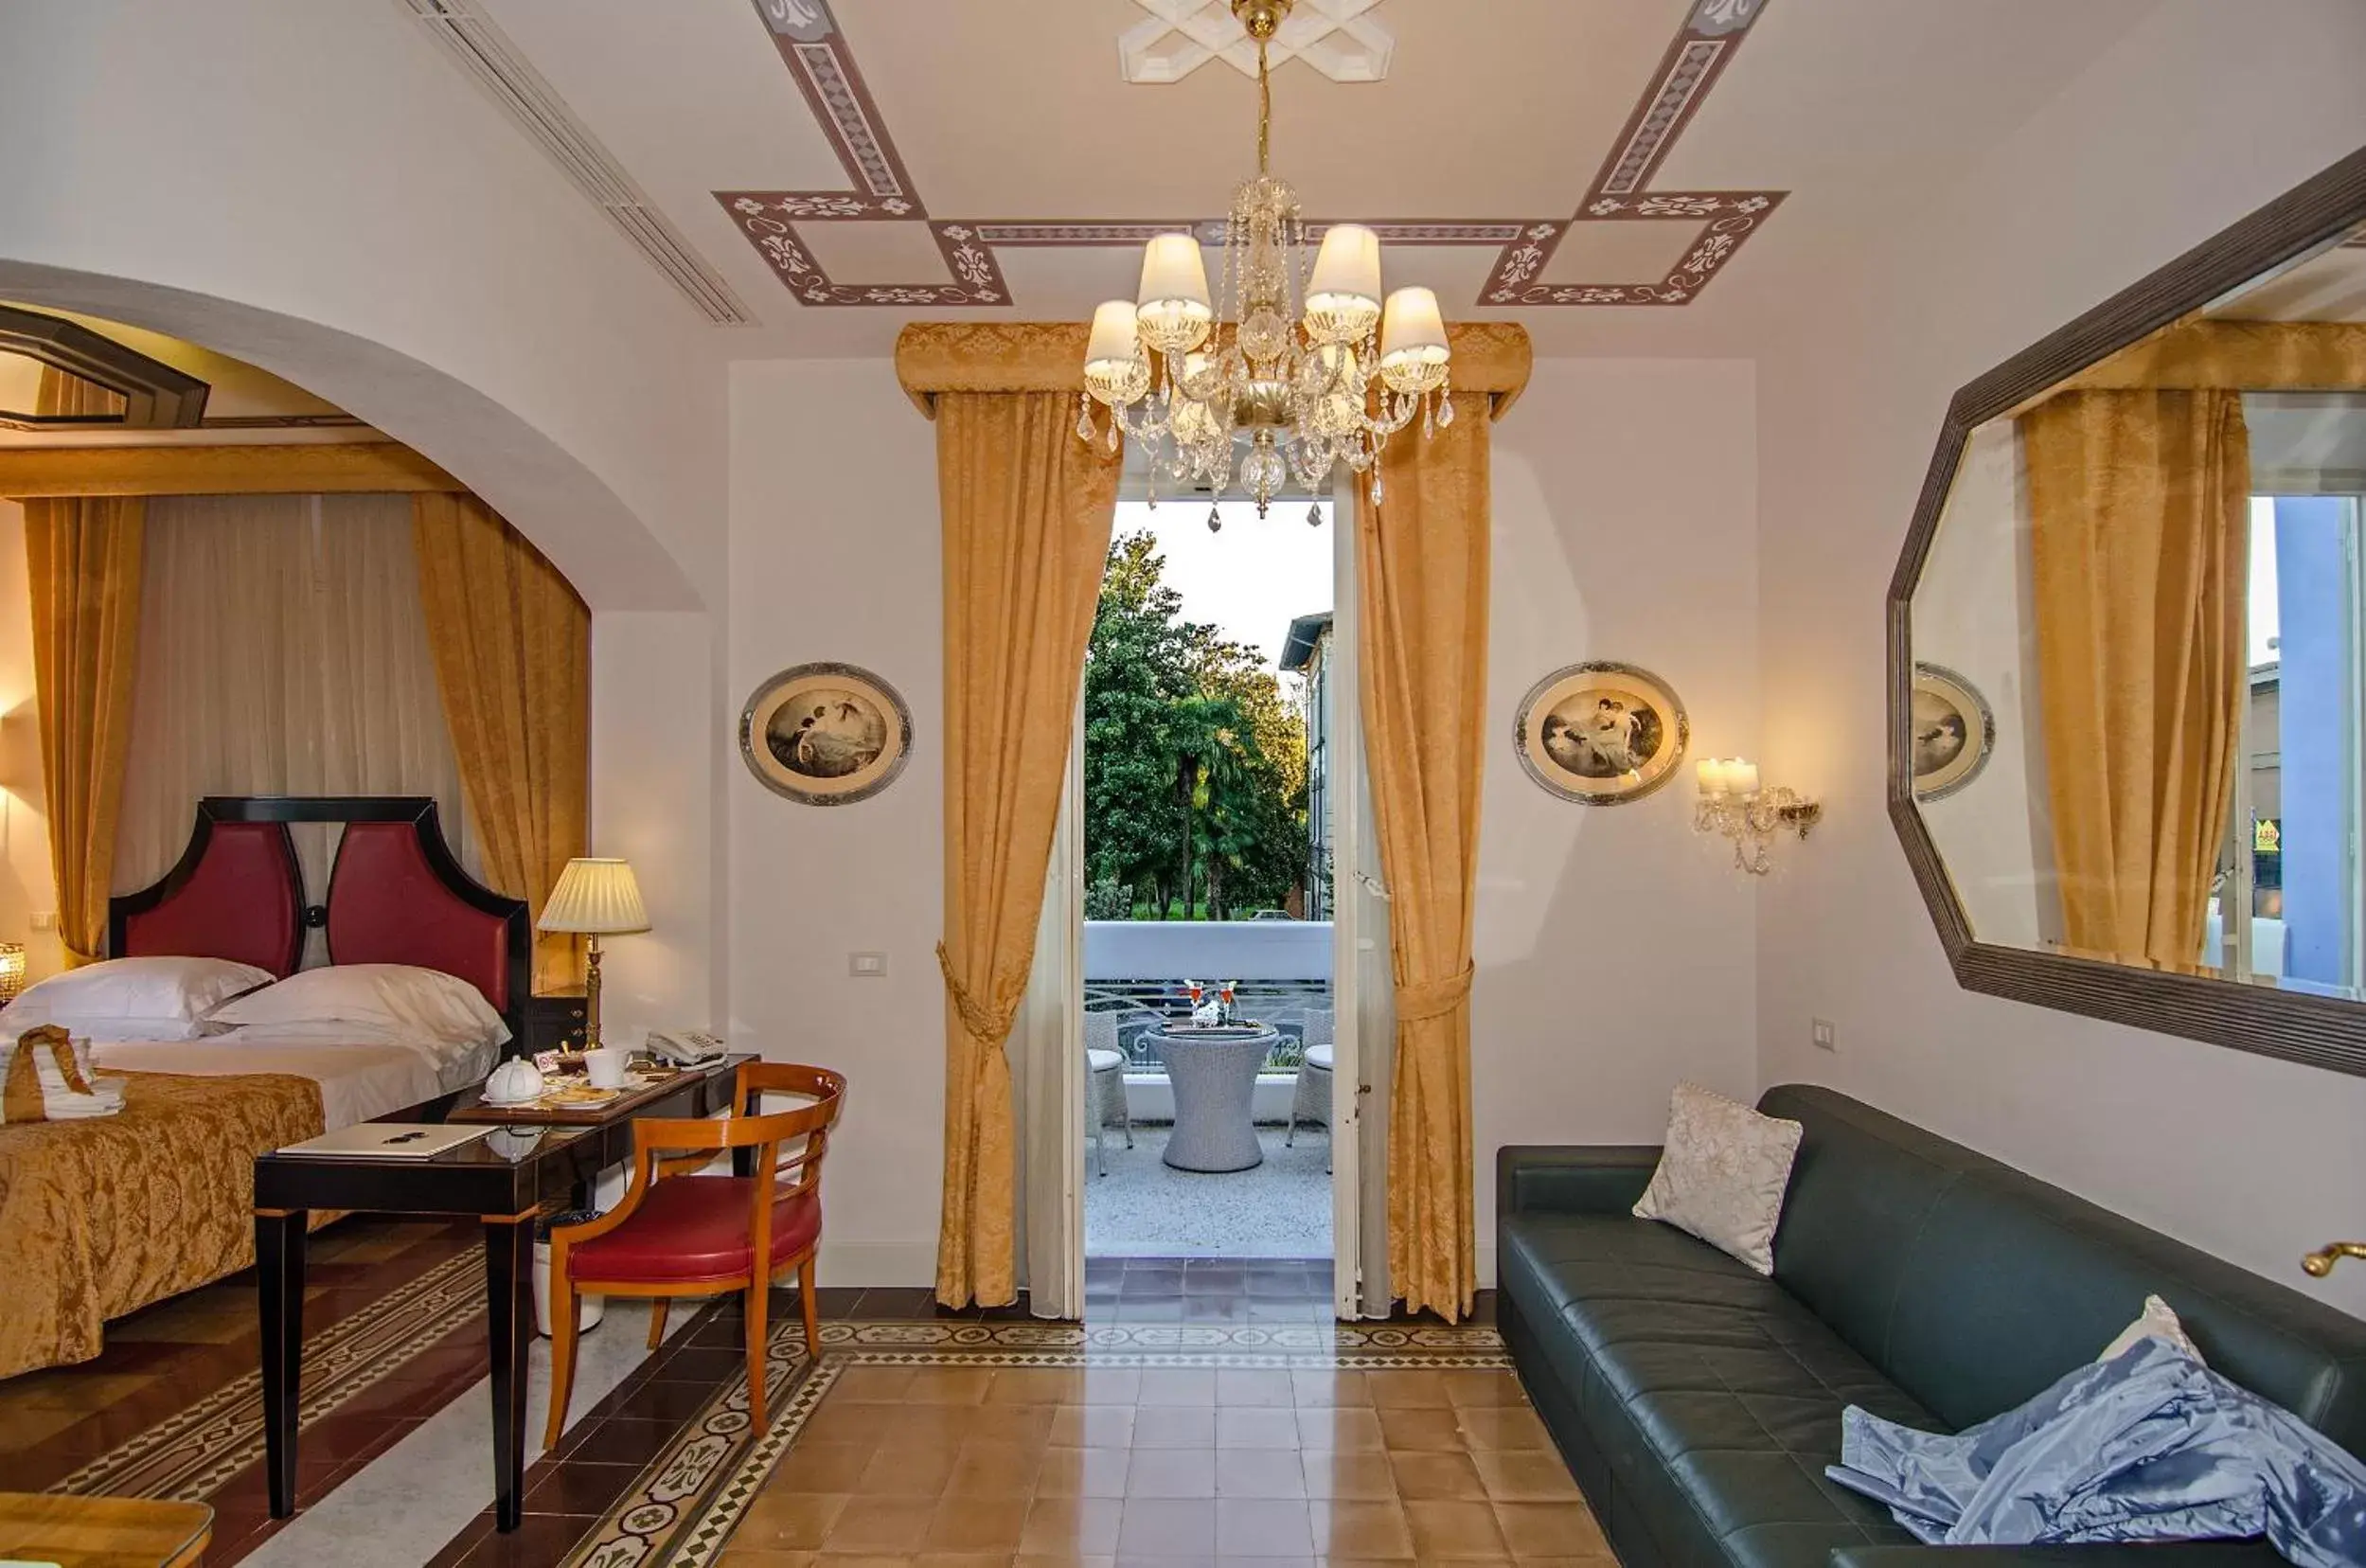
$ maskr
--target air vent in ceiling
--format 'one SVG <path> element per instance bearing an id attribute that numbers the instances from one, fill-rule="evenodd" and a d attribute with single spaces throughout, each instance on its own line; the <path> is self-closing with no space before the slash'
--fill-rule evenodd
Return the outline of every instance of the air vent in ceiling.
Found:
<path id="1" fill-rule="evenodd" d="M 647 258 L 711 321 L 719 325 L 756 325 L 756 315 L 738 298 L 722 276 L 696 253 L 551 86 L 471 0 L 394 0 L 400 10 L 423 23 L 430 37 L 518 124 Z"/>

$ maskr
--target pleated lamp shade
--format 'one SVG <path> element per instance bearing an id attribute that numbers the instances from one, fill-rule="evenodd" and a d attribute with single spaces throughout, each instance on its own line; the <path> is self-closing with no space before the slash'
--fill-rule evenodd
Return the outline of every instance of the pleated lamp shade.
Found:
<path id="1" fill-rule="evenodd" d="M 612 858 L 576 858 L 568 863 L 550 893 L 537 924 L 545 932 L 612 935 L 645 932 L 651 929 L 633 873 L 626 860 Z"/>

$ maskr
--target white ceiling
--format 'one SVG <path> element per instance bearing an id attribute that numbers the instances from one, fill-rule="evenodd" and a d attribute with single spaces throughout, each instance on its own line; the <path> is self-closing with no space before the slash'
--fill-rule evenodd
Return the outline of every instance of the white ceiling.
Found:
<path id="1" fill-rule="evenodd" d="M 1954 5 L 1873 0 L 1387 0 L 1367 13 L 1396 35 L 1386 80 L 1342 84 L 1296 62 L 1275 73 L 1274 161 L 1315 218 L 1468 223 L 1573 219 L 1679 38 L 1725 26 L 1725 66 L 1639 192 L 1788 193 L 1686 304 L 1490 309 L 1480 298 L 1503 246 L 1391 244 L 1388 281 L 1437 287 L 1451 315 L 1522 319 L 1544 352 L 1746 353 L 1846 255 L 2032 114 L 2154 7 L 2158 0 L 1988 0 Z M 937 222 L 1171 222 L 1216 218 L 1254 161 L 1254 89 L 1235 70 L 1203 68 L 1171 84 L 1124 82 L 1113 40 L 1146 14 L 1135 0 L 835 0 L 837 39 L 861 74 L 914 194 Z M 1097 299 L 1133 292 L 1133 247 L 992 247 L 1011 306 L 808 306 L 792 294 L 715 192 L 846 192 L 855 187 L 753 0 L 475 0 L 758 319 L 756 328 L 708 328 L 685 303 L 685 330 L 714 334 L 729 356 L 880 354 L 905 319 L 1082 318 Z M 917 216 L 794 224 L 795 236 L 834 282 L 948 284 L 952 279 L 937 240 Z M 1546 284 L 1657 282 L 1702 236 L 1700 221 L 1579 222 L 1540 276 Z"/>

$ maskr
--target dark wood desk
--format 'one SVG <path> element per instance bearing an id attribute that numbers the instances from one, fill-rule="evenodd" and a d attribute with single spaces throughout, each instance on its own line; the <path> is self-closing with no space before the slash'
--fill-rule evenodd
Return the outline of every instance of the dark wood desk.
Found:
<path id="1" fill-rule="evenodd" d="M 254 1195 L 270 1513 L 283 1519 L 294 1511 L 306 1238 L 311 1210 L 351 1210 L 480 1218 L 485 1246 L 498 1528 L 514 1531 L 522 1518 L 527 1353 L 534 1328 L 531 1271 L 534 1222 L 539 1213 L 586 1192 L 600 1171 L 630 1159 L 634 1118 L 710 1115 L 731 1105 L 737 1065 L 755 1058 L 737 1054 L 703 1071 L 686 1072 L 667 1094 L 614 1107 L 589 1124 L 515 1130 L 519 1137 L 479 1138 L 423 1161 L 266 1154 L 254 1162 Z M 478 1090 L 453 1097 L 440 1114 L 399 1113 L 384 1121 L 445 1120 L 481 1102 Z M 528 1133 L 540 1133 L 530 1149 L 506 1149 Z"/>

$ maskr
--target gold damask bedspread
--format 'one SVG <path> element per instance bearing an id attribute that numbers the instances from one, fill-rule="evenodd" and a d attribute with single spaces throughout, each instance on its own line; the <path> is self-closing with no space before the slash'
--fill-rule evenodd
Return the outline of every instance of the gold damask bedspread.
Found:
<path id="1" fill-rule="evenodd" d="M 0 1376 L 91 1359 L 100 1352 L 105 1321 L 246 1267 L 253 1261 L 252 1162 L 256 1155 L 324 1131 L 321 1088 L 311 1078 L 277 1074 L 205 1078 L 127 1073 L 125 1110 L 110 1117 L 0 1126 Z"/>

